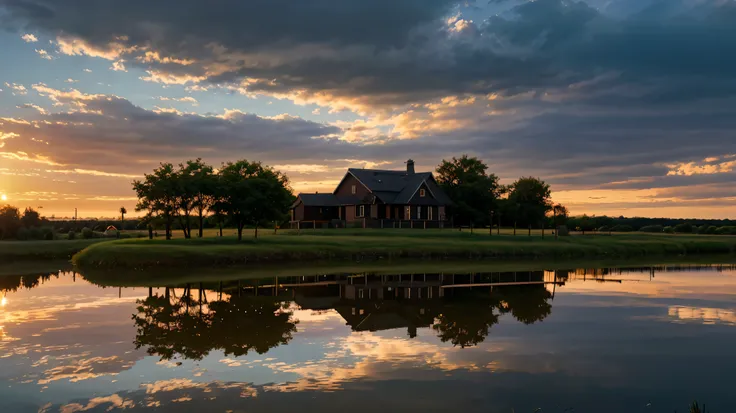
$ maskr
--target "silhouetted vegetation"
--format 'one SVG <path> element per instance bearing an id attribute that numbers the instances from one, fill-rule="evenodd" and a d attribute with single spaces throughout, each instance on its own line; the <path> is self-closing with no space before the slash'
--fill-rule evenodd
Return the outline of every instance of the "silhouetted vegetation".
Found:
<path id="1" fill-rule="evenodd" d="M 196 216 L 201 238 L 206 216 L 209 212 L 216 217 L 221 229 L 224 217 L 237 228 L 239 241 L 247 224 L 256 227 L 255 237 L 257 237 L 257 228 L 267 223 L 283 220 L 293 199 L 288 184 L 286 176 L 259 162 L 251 162 L 244 160 L 226 163 L 215 173 L 212 167 L 199 160 L 189 161 L 176 167 L 169 163 L 164 163 L 151 174 L 145 175 L 144 181 L 134 181 L 133 186 L 139 199 L 136 211 L 146 211 L 146 221 L 163 223 L 166 239 L 171 239 L 171 233 L 177 221 L 186 238 L 190 238 L 195 215 Z"/>
<path id="2" fill-rule="evenodd" d="M 634 231 L 655 232 L 650 230 L 661 228 L 662 233 L 688 233 L 730 235 L 736 235 L 736 220 L 725 219 L 721 220 L 709 219 L 677 219 L 667 218 L 617 217 L 580 215 L 568 218 L 568 226 L 573 230 L 607 232 L 630 232 Z"/>
<path id="3" fill-rule="evenodd" d="M 448 210 L 449 217 L 458 225 L 468 225 L 483 226 L 491 224 L 491 212 L 498 213 L 498 202 L 505 189 L 499 182 L 498 176 L 487 172 L 488 166 L 477 158 L 464 155 L 460 158 L 454 157 L 450 160 L 443 160 L 436 170 L 436 181 L 454 203 Z"/>

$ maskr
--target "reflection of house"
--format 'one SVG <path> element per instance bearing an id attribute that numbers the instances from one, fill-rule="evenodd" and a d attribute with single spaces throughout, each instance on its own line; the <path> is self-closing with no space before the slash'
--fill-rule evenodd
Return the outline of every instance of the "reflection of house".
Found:
<path id="1" fill-rule="evenodd" d="M 406 171 L 361 169 L 349 169 L 332 194 L 299 194 L 291 209 L 292 221 L 297 222 L 330 221 L 337 220 L 346 222 L 359 221 L 370 221 L 375 225 L 376 220 L 439 222 L 445 220 L 445 208 L 452 203 L 437 184 L 431 172 L 414 172 L 414 161 L 408 160 Z"/>
<path id="2" fill-rule="evenodd" d="M 418 303 L 402 303 L 394 301 L 374 301 L 370 302 L 356 303 L 344 302 L 334 308 L 354 331 L 378 331 L 402 328 L 407 328 L 409 337 L 415 337 L 417 329 L 429 327 L 434 323 L 436 312 L 430 302 Z"/>

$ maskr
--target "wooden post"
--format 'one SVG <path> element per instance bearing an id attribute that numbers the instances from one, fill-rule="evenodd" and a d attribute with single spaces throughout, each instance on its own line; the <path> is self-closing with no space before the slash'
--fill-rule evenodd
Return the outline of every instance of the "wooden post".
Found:
<path id="1" fill-rule="evenodd" d="M 413 223 L 415 221 L 411 220 L 410 221 L 410 228 L 412 229 L 414 228 Z"/>
<path id="2" fill-rule="evenodd" d="M 528 230 L 528 236 L 531 236 L 532 225 L 530 224 L 529 223 Z"/>
<path id="3" fill-rule="evenodd" d="M 427 229 L 426 226 L 426 221 L 427 220 L 423 221 L 425 231 Z"/>
<path id="4" fill-rule="evenodd" d="M 473 224 L 471 221 L 470 228 L 470 232 L 472 236 L 473 233 Z"/>
<path id="5" fill-rule="evenodd" d="M 403 221 L 399 220 L 399 229 L 403 228 L 402 227 L 402 222 Z"/>
<path id="6" fill-rule="evenodd" d="M 313 220 L 313 229 L 316 229 L 316 220 Z"/>
<path id="7" fill-rule="evenodd" d="M 515 220 L 514 222 L 513 235 L 516 236 L 517 223 Z"/>
<path id="8" fill-rule="evenodd" d="M 498 217 L 498 222 L 497 231 L 497 235 L 500 235 L 501 219 L 501 215 L 499 212 Z"/>
<path id="9" fill-rule="evenodd" d="M 382 219 L 380 220 L 381 228 L 382 230 L 384 227 L 384 220 Z"/>

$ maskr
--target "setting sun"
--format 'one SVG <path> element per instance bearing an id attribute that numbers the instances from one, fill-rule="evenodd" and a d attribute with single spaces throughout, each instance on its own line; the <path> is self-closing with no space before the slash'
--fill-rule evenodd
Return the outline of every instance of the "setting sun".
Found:
<path id="1" fill-rule="evenodd" d="M 1 194 L 3 195 L 0 195 L 0 200 L 5 201 L 7 201 L 7 196 L 5 194 Z"/>

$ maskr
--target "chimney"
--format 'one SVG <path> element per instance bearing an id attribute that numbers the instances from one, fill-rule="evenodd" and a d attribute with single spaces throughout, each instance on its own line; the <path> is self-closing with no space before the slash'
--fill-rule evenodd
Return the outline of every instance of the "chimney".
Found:
<path id="1" fill-rule="evenodd" d="M 406 161 L 407 167 L 407 174 L 409 174 L 410 175 L 415 173 L 414 161 L 411 159 L 410 159 Z"/>

